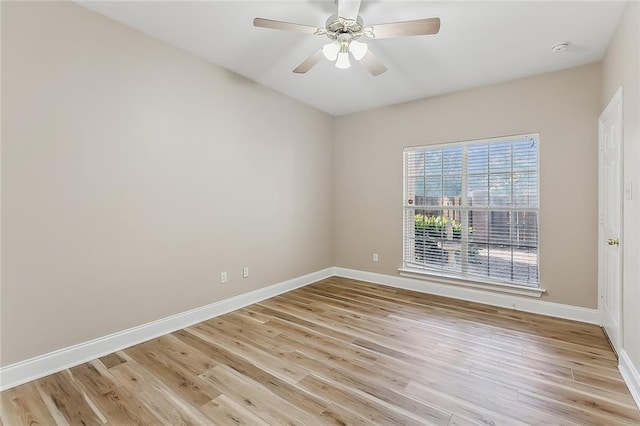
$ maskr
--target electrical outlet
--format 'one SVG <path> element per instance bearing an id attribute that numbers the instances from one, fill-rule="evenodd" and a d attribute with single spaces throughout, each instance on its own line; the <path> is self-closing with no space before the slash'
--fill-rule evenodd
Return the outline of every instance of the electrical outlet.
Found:
<path id="1" fill-rule="evenodd" d="M 377 253 L 373 253 L 373 260 L 374 262 L 378 262 L 379 260 L 378 254 Z"/>
<path id="2" fill-rule="evenodd" d="M 248 278 L 249 276 L 249 267 L 244 267 L 243 270 L 242 274 L 243 278 Z"/>
<path id="3" fill-rule="evenodd" d="M 228 277 L 227 272 L 222 272 L 220 276 L 220 279 L 221 283 L 227 283 L 228 279 Z"/>

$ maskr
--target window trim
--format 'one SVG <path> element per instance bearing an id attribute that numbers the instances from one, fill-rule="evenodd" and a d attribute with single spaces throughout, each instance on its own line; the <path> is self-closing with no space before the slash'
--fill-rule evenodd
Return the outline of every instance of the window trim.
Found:
<path id="1" fill-rule="evenodd" d="M 443 143 L 405 147 L 403 151 L 403 189 L 402 212 L 403 216 L 402 223 L 403 230 L 402 235 L 402 245 L 403 249 L 402 266 L 397 270 L 400 276 L 446 284 L 491 290 L 521 295 L 539 297 L 547 291 L 542 287 L 540 279 L 541 275 L 540 249 L 541 245 L 540 224 L 541 201 L 540 196 L 540 132 L 529 133 L 462 141 L 447 142 Z M 405 260 L 406 228 L 406 216 L 405 211 L 407 207 L 406 180 L 407 176 L 405 156 L 407 152 L 419 151 L 426 148 L 439 149 L 457 146 L 466 146 L 504 142 L 529 138 L 535 138 L 538 142 L 538 150 L 536 170 L 537 174 L 538 203 L 537 207 L 538 223 L 537 247 L 538 253 L 538 281 L 537 286 L 492 280 L 488 277 L 484 279 L 480 277 L 465 277 L 420 267 L 414 267 Z M 466 180 L 466 173 L 463 173 L 463 180 Z"/>
<path id="2" fill-rule="evenodd" d="M 446 142 L 442 143 L 425 145 L 418 145 L 405 147 L 402 152 L 417 151 L 427 147 L 436 149 L 457 146 L 461 146 L 477 144 L 485 144 L 516 140 L 520 139 L 535 138 L 539 140 L 540 134 L 536 132 L 531 132 L 533 133 L 517 134 L 497 137 L 460 141 Z M 538 162 L 539 164 L 539 157 Z"/>
<path id="3" fill-rule="evenodd" d="M 546 292 L 545 288 L 514 284 L 496 281 L 483 281 L 458 277 L 444 274 L 440 274 L 434 271 L 412 268 L 406 266 L 398 269 L 399 275 L 404 277 L 418 279 L 443 284 L 461 286 L 479 289 L 489 290 L 507 293 L 540 298 Z"/>

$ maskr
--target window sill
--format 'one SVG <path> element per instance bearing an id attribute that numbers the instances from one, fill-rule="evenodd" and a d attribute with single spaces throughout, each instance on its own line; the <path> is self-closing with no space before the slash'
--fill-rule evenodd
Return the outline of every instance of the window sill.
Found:
<path id="1" fill-rule="evenodd" d="M 513 284 L 494 282 L 484 282 L 461 279 L 422 270 L 404 267 L 397 270 L 400 276 L 435 282 L 441 284 L 453 285 L 479 289 L 495 291 L 499 292 L 539 298 L 547 291 L 539 287 L 533 287 L 521 286 Z"/>

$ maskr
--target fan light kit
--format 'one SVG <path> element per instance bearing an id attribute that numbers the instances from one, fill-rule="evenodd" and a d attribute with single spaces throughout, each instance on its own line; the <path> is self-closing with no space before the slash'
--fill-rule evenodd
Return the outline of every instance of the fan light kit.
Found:
<path id="1" fill-rule="evenodd" d="M 357 61 L 362 63 L 373 76 L 383 74 L 387 69 L 383 63 L 372 53 L 367 44 L 358 40 L 362 37 L 370 39 L 376 39 L 409 36 L 438 34 L 440 27 L 440 18 L 428 18 L 410 21 L 381 24 L 365 27 L 359 13 L 361 0 L 337 0 L 337 14 L 328 18 L 324 28 L 320 28 L 311 26 L 261 18 L 255 18 L 253 22 L 254 26 L 264 28 L 294 31 L 314 35 L 324 35 L 332 40 L 315 52 L 292 71 L 303 75 L 324 58 L 335 63 L 335 68 L 348 69 L 351 65 L 350 56 Z"/>
<path id="2" fill-rule="evenodd" d="M 335 62 L 336 68 L 345 69 L 350 68 L 349 53 L 358 61 L 362 60 L 368 51 L 368 47 L 366 44 L 353 39 L 349 33 L 343 33 L 338 35 L 336 41 L 331 43 L 325 44 L 322 49 L 324 57 L 330 61 Z"/>

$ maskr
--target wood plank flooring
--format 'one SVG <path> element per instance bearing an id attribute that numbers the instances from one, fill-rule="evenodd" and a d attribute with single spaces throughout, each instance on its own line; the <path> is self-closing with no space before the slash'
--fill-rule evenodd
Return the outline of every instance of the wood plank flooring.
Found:
<path id="1" fill-rule="evenodd" d="M 162 425 L 187 424 L 253 425 L 278 424 L 315 425 L 327 424 L 432 425 L 640 425 L 640 414 L 616 368 L 616 360 L 599 327 L 334 277 L 1 393 L 0 417 L 3 425 Z"/>

